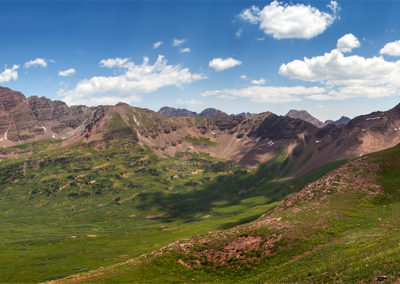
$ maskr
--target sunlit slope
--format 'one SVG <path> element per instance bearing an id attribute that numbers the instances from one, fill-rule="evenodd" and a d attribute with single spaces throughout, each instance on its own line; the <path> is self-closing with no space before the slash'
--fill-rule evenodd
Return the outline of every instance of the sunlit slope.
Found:
<path id="1" fill-rule="evenodd" d="M 152 254 L 122 265 L 91 272 L 76 278 L 65 279 L 61 282 L 77 281 L 86 282 L 192 282 L 190 281 L 265 283 L 296 282 L 340 282 L 351 283 L 384 281 L 395 282 L 400 278 L 400 192 L 400 145 L 390 149 L 357 159 L 326 175 L 285 200 L 282 204 L 255 221 L 235 227 L 225 231 L 217 231 L 179 241 Z"/>

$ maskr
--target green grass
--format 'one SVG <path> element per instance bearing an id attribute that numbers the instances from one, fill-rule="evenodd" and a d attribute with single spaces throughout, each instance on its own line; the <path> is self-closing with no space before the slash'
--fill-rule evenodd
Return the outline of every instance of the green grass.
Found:
<path id="1" fill-rule="evenodd" d="M 314 180 L 328 171 L 341 165 L 343 161 L 330 164 L 295 180 L 284 182 L 273 181 L 271 173 L 276 169 L 268 165 L 249 171 L 207 155 L 186 152 L 170 158 L 159 158 L 150 149 L 139 147 L 128 126 L 118 127 L 120 118 L 115 115 L 106 128 L 113 133 L 117 131 L 123 139 L 109 140 L 105 143 L 80 144 L 66 147 L 60 141 L 49 140 L 2 149 L 15 155 L 11 158 L 1 158 L 0 163 L 0 249 L 0 282 L 36 282 L 55 279 L 115 264 L 155 250 L 176 240 L 218 229 L 224 229 L 253 220 L 278 204 L 286 195 L 297 191 L 310 181 Z"/>
<path id="2" fill-rule="evenodd" d="M 105 282 L 109 283 L 132 282 L 152 282 L 156 283 L 177 282 L 270 283 L 332 283 L 336 282 L 353 283 L 368 283 L 376 281 L 377 277 L 384 276 L 388 278 L 387 282 L 394 282 L 400 278 L 400 249 L 399 245 L 400 235 L 400 146 L 370 155 L 372 162 L 381 165 L 376 182 L 382 186 L 383 192 L 372 194 L 340 186 L 340 179 L 335 179 L 335 186 L 340 190 L 324 194 L 309 201 L 273 213 L 270 217 L 282 217 L 280 222 L 288 226 L 282 228 L 266 225 L 256 230 L 245 224 L 225 233 L 226 239 L 215 239 L 204 245 L 195 241 L 203 237 L 193 238 L 195 246 L 189 254 L 182 254 L 176 249 L 158 256 L 142 259 L 137 262 L 107 269 L 104 273 L 84 279 L 81 282 Z M 196 258 L 195 253 L 210 248 L 220 248 L 227 242 L 240 236 L 252 235 L 267 238 L 273 234 L 282 234 L 283 238 L 277 242 L 273 253 L 265 254 L 256 251 L 251 252 L 262 256 L 248 263 L 233 258 L 229 264 L 213 266 L 205 259 L 201 259 L 202 265 L 189 268 L 177 263 L 179 259 L 189 263 Z M 248 216 L 220 227 L 224 229 L 252 220 L 254 216 Z M 368 175 L 368 169 L 355 167 L 348 173 L 353 174 L 361 173 Z M 264 192 L 274 192 L 269 183 L 263 183 Z M 302 178 L 306 180 L 313 180 L 305 175 L 292 183 L 301 183 Z M 308 175 L 318 176 L 317 170 Z M 258 192 L 256 185 L 252 192 Z M 289 184 L 279 188 L 279 192 Z M 264 171 L 262 166 L 258 171 Z M 319 169 L 322 173 L 325 169 Z"/>

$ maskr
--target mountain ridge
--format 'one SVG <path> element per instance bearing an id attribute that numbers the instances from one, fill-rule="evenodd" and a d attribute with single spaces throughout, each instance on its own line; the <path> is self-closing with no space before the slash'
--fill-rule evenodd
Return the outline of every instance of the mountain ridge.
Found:
<path id="1" fill-rule="evenodd" d="M 1 88 L 0 139 L 0 146 L 10 146 L 32 141 L 46 139 L 63 139 L 65 146 L 80 142 L 89 143 L 95 141 L 102 141 L 127 136 L 137 140 L 140 145 L 151 147 L 159 156 L 173 156 L 179 152 L 190 152 L 203 153 L 251 168 L 266 162 L 271 162 L 277 159 L 285 163 L 282 172 L 290 172 L 297 176 L 328 162 L 344 158 L 352 158 L 396 145 L 400 140 L 400 119 L 399 106 L 385 112 L 376 112 L 351 119 L 348 124 L 336 126 L 332 124 L 319 128 L 301 119 L 278 115 L 268 112 L 248 116 L 244 115 L 229 115 L 222 113 L 200 117 L 167 117 L 151 110 L 133 107 L 121 102 L 114 106 L 99 106 L 95 107 L 77 106 L 68 107 L 65 103 L 44 98 L 32 97 L 27 99 L 21 94 L 5 88 Z M 11 94 L 5 97 L 5 93 Z"/>

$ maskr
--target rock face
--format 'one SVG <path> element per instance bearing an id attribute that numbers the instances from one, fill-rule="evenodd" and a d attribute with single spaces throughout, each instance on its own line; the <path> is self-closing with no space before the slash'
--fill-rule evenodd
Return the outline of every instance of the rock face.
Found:
<path id="1" fill-rule="evenodd" d="M 92 109 L 85 106 L 80 106 L 68 107 L 64 102 L 58 101 L 52 101 L 43 97 L 39 98 L 35 96 L 27 98 L 22 94 L 0 86 L 0 146 L 9 146 L 18 143 L 49 138 L 65 138 L 71 136 L 74 130 L 78 128 L 86 120 L 92 115 Z"/>
<path id="2" fill-rule="evenodd" d="M 186 109 L 180 109 L 164 106 L 158 112 L 159 114 L 164 115 L 168 117 L 194 117 L 198 115 L 196 112 L 193 112 Z"/>

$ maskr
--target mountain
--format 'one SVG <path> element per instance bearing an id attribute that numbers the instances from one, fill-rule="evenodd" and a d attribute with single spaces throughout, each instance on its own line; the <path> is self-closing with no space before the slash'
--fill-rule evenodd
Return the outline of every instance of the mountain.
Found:
<path id="1" fill-rule="evenodd" d="M 52 101 L 44 97 L 41 98 L 34 96 L 27 98 L 22 94 L 7 88 L 0 87 L 0 146 L 10 146 L 19 143 L 50 138 L 67 138 L 72 136 L 82 130 L 84 122 L 88 120 L 94 112 L 94 109 L 84 106 L 78 106 L 68 107 L 64 102 L 58 101 Z"/>
<path id="2" fill-rule="evenodd" d="M 196 112 L 193 112 L 186 109 L 180 109 L 164 106 L 158 112 L 159 114 L 164 115 L 168 117 L 194 117 L 198 115 Z"/>
<path id="3" fill-rule="evenodd" d="M 285 116 L 289 116 L 288 117 L 301 119 L 310 123 L 319 128 L 323 127 L 324 125 L 324 123 L 314 117 L 306 111 L 304 110 L 293 110 L 293 109 L 289 111 Z"/>
<path id="4" fill-rule="evenodd" d="M 206 109 L 205 109 L 200 113 L 197 115 L 201 117 L 213 116 L 222 114 L 226 114 L 225 113 L 219 110 L 212 108 L 208 108 Z"/>
<path id="5" fill-rule="evenodd" d="M 399 106 L 385 112 L 378 112 L 354 118 L 346 125 L 337 126 L 332 124 L 319 128 L 301 119 L 278 115 L 268 112 L 247 117 L 240 115 L 229 115 L 213 109 L 202 111 L 210 116 L 199 117 L 166 117 L 150 110 L 133 107 L 123 103 L 112 106 L 100 106 L 94 107 L 76 106 L 68 107 L 65 103 L 36 97 L 25 98 L 22 94 L 2 87 L 0 126 L 0 146 L 7 146 L 54 137 L 63 139 L 65 145 L 115 139 L 121 136 L 133 137 L 141 144 L 151 148 L 160 156 L 173 156 L 180 152 L 188 152 L 202 153 L 229 161 L 247 168 L 253 168 L 263 163 L 279 160 L 283 164 L 281 170 L 276 174 L 289 173 L 297 176 L 328 162 L 344 158 L 352 158 L 396 145 L 400 140 L 400 119 Z"/>
<path id="6" fill-rule="evenodd" d="M 341 124 L 347 124 L 351 119 L 345 116 L 343 116 L 339 119 L 335 121 L 329 120 L 325 120 L 327 121 L 323 122 L 314 117 L 306 111 L 304 110 L 291 110 L 285 115 L 289 117 L 301 119 L 310 123 L 319 128 L 323 128 L 329 124 L 334 124 L 337 126 Z"/>
<path id="7" fill-rule="evenodd" d="M 196 116 L 203 117 L 212 116 L 221 114 L 225 114 L 225 113 L 219 110 L 212 108 L 208 108 L 204 110 L 200 113 L 193 112 L 186 109 L 179 109 L 171 107 L 164 106 L 156 113 L 169 117 L 198 117 Z"/>
<path id="8" fill-rule="evenodd" d="M 343 116 L 341 118 L 335 121 L 334 122 L 335 125 L 338 125 L 342 124 L 346 125 L 351 119 L 349 117 Z M 326 122 L 325 123 L 326 125 Z"/>

